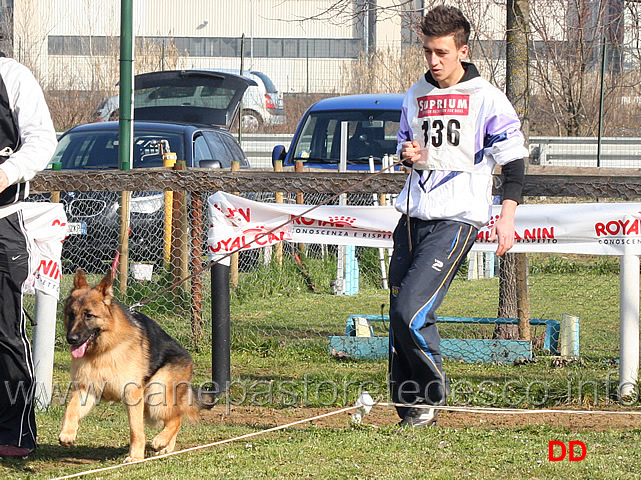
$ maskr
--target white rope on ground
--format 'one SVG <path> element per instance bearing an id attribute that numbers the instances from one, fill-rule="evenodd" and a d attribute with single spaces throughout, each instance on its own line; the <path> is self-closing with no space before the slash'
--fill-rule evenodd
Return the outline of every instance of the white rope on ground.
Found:
<path id="1" fill-rule="evenodd" d="M 577 410 L 545 409 L 525 409 L 509 408 L 487 407 L 468 407 L 424 405 L 411 405 L 395 403 L 381 402 L 375 402 L 374 406 L 408 407 L 442 410 L 446 411 L 470 413 L 484 413 L 515 414 L 554 414 L 599 415 L 641 415 L 641 410 L 637 411 L 618 411 L 596 410 Z"/>
<path id="2" fill-rule="evenodd" d="M 411 406 L 417 408 L 433 409 L 456 412 L 475 413 L 523 414 L 545 414 L 598 415 L 641 415 L 641 411 L 615 411 L 593 410 L 525 409 L 489 407 L 469 407 L 422 405 L 411 405 L 388 402 L 373 402 L 369 396 L 364 403 L 362 394 L 356 405 L 282 425 L 259 431 L 215 442 L 165 454 L 146 458 L 135 462 L 125 463 L 97 469 L 85 471 L 61 477 L 56 477 L 50 480 L 64 480 L 117 469 L 124 467 L 162 459 L 180 454 L 192 452 L 253 437 L 272 432 L 281 430 L 305 423 L 354 410 L 360 409 L 364 406 L 368 407 L 364 413 L 366 416 L 372 406 L 406 407 Z"/>
<path id="3" fill-rule="evenodd" d="M 65 476 L 52 478 L 52 480 L 61 480 L 75 478 L 87 475 L 104 472 L 130 466 L 161 459 L 181 454 L 195 451 L 249 438 L 268 433 L 281 430 L 301 424 L 350 411 L 360 407 L 356 405 L 308 418 L 300 420 L 294 422 L 260 431 L 247 434 L 232 438 L 222 440 L 204 445 L 197 446 L 178 451 L 146 458 L 138 461 L 120 464 L 111 466 L 77 473 Z"/>

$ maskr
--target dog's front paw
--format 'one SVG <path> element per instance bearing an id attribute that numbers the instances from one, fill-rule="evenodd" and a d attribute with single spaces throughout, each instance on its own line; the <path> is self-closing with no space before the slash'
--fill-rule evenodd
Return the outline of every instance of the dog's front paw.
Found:
<path id="1" fill-rule="evenodd" d="M 173 452 L 173 449 L 170 449 L 166 447 L 158 450 L 154 450 L 154 455 L 165 455 Z"/>
<path id="2" fill-rule="evenodd" d="M 74 445 L 75 444 L 76 436 L 75 434 L 63 433 L 62 432 L 59 436 L 59 442 L 61 446 L 66 447 L 70 447 Z"/>
<path id="3" fill-rule="evenodd" d="M 151 446 L 152 450 L 157 454 L 162 454 L 169 453 L 166 451 L 167 445 L 167 441 L 164 439 L 160 439 L 157 437 L 152 440 Z"/>
<path id="4" fill-rule="evenodd" d="M 127 456 L 123 462 L 124 463 L 130 463 L 140 461 L 144 459 L 144 457 L 137 457 Z"/>

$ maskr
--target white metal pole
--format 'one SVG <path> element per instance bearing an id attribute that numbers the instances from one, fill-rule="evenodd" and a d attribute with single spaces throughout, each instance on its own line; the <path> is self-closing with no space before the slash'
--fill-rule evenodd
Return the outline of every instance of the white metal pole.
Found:
<path id="1" fill-rule="evenodd" d="M 474 280 L 478 278 L 477 273 L 477 257 L 476 252 L 469 252 L 468 255 L 468 275 L 467 279 L 470 280 Z"/>
<path id="2" fill-rule="evenodd" d="M 387 291 L 388 288 L 387 269 L 386 265 L 385 250 L 383 247 L 378 248 L 379 258 L 379 262 L 382 280 L 382 288 Z M 374 158 L 370 154 L 369 161 L 369 169 L 370 173 L 375 173 L 375 169 Z M 377 193 L 373 193 L 373 206 L 380 206 L 379 196 Z M 381 160 L 381 167 L 382 169 L 386 168 L 387 164 L 387 154 Z"/>
<path id="3" fill-rule="evenodd" d="M 349 121 L 342 121 L 341 126 L 340 133 L 341 131 L 340 144 L 339 171 L 340 172 L 347 172 L 347 158 L 348 154 L 347 147 L 348 139 Z M 341 194 L 341 200 L 343 197 Z"/>
<path id="4" fill-rule="evenodd" d="M 52 393 L 54 355 L 56 320 L 57 298 L 36 289 L 35 302 L 35 318 L 36 326 L 34 327 L 33 342 L 33 357 L 35 369 L 36 385 L 35 398 L 37 409 L 44 410 L 50 405 Z"/>
<path id="5" fill-rule="evenodd" d="M 640 263 L 638 255 L 624 254 L 620 259 L 620 356 L 619 395 L 622 397 L 634 394 L 638 378 L 639 362 L 639 288 L 640 284 L 639 271 Z"/>
<path id="6" fill-rule="evenodd" d="M 346 291 L 345 266 L 346 258 L 346 250 L 345 246 L 337 246 L 337 254 L 338 255 L 337 264 L 336 295 L 344 295 Z M 347 172 L 347 155 L 348 157 L 347 146 L 349 122 L 347 121 L 341 121 L 341 127 L 339 168 L 339 172 Z M 339 198 L 339 205 L 347 205 L 347 194 L 341 194 Z"/>

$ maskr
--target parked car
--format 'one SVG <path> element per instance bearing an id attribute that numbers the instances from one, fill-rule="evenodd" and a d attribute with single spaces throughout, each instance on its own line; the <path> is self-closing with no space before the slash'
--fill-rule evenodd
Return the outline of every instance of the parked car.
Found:
<path id="1" fill-rule="evenodd" d="M 265 126 L 273 126 L 282 125 L 286 119 L 282 94 L 277 89 L 271 79 L 264 73 L 251 70 L 243 73 L 243 76 L 252 80 L 255 84 L 250 85 L 242 98 L 242 111 L 241 116 L 243 132 L 255 132 L 260 130 Z M 119 111 L 119 96 L 112 96 L 102 101 L 95 113 L 96 120 L 100 122 L 118 119 Z M 202 101 L 201 96 L 207 95 L 207 87 L 202 86 L 185 93 L 182 101 L 182 105 L 198 105 Z M 147 97 L 151 92 L 136 95 L 134 100 L 135 104 L 150 101 Z M 239 70 L 221 69 L 219 70 L 204 70 L 202 71 L 219 72 L 225 74 L 239 74 Z M 157 105 L 165 101 L 162 91 L 155 91 Z"/>
<path id="2" fill-rule="evenodd" d="M 268 75 L 261 72 L 251 70 L 243 73 L 243 75 L 256 82 L 257 86 L 248 88 L 242 100 L 242 128 L 244 132 L 256 132 L 261 130 L 265 126 L 275 126 L 282 125 L 286 119 L 283 96 L 278 90 Z M 239 74 L 239 70 L 231 70 L 228 72 Z"/>
<path id="3" fill-rule="evenodd" d="M 381 161 L 384 155 L 396 155 L 397 139 L 403 98 L 403 94 L 362 94 L 347 96 L 327 98 L 314 103 L 305 113 L 300 121 L 288 150 L 282 145 L 275 146 L 272 153 L 272 161 L 283 160 L 283 166 L 293 166 L 297 160 L 303 161 L 305 167 L 328 169 L 338 169 L 341 149 L 341 122 L 347 122 L 348 133 L 347 148 L 347 170 L 368 170 L 370 155 L 374 158 L 375 168 L 380 169 Z"/>
<path id="4" fill-rule="evenodd" d="M 171 151 L 190 168 L 230 168 L 232 159 L 239 161 L 241 168 L 249 168 L 250 164 L 238 143 L 227 128 L 232 121 L 245 89 L 252 84 L 251 80 L 236 75 L 197 71 L 163 71 L 135 76 L 135 87 L 137 98 L 146 100 L 136 102 L 134 116 L 133 153 L 133 168 L 150 168 L 163 166 L 163 152 Z M 63 263 L 71 266 L 104 271 L 104 263 L 112 261 L 118 249 L 120 230 L 119 198 L 117 192 L 62 192 L 60 201 L 65 204 L 69 225 L 69 235 L 63 246 Z M 119 129 L 118 121 L 80 125 L 70 129 L 61 136 L 52 160 L 65 170 L 103 170 L 118 169 Z M 163 254 L 164 193 L 153 192 L 135 192 L 132 196 L 130 212 L 129 258 L 133 261 L 161 262 Z M 183 101 L 186 95 L 196 89 L 201 92 L 198 105 L 185 105 Z"/>

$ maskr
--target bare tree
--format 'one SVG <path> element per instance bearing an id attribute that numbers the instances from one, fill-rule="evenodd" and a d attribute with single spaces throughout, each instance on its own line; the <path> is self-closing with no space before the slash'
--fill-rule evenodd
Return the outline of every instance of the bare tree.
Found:
<path id="1" fill-rule="evenodd" d="M 427 69 L 420 43 L 421 34 L 420 27 L 423 12 L 443 3 L 438 0 L 426 0 L 418 2 L 412 0 L 394 1 L 385 6 L 362 0 L 357 2 L 338 1 L 317 15 L 304 20 L 309 21 L 318 20 L 347 23 L 360 21 L 368 8 L 375 12 L 378 20 L 400 16 L 402 28 L 411 31 L 416 42 L 410 45 L 403 45 L 402 49 L 387 47 L 365 50 L 355 62 L 343 67 L 341 93 L 405 92 Z M 487 79 L 499 87 L 505 83 L 505 67 L 504 56 L 497 49 L 506 43 L 503 33 L 497 38 L 497 31 L 504 32 L 504 20 L 497 21 L 496 17 L 504 8 L 493 2 L 471 2 L 460 0 L 454 4 L 468 17 L 472 27 L 470 58 L 479 68 Z"/>
<path id="2" fill-rule="evenodd" d="M 532 35 L 530 65 L 532 73 L 530 83 L 531 101 L 527 120 L 533 134 L 583 136 L 596 135 L 600 115 L 604 116 L 605 134 L 624 134 L 631 131 L 630 125 L 638 124 L 637 92 L 641 75 L 631 65 L 641 65 L 641 15 L 638 2 L 625 2 L 618 0 L 538 0 L 530 5 L 528 25 Z M 492 1 L 471 2 L 463 0 L 449 2 L 462 10 L 472 25 L 471 58 L 488 80 L 500 88 L 506 84 L 505 48 L 507 29 L 504 3 Z M 420 39 L 419 25 L 422 12 L 443 2 L 436 0 L 400 0 L 383 3 L 366 0 L 337 0 L 317 14 L 299 21 L 319 21 L 345 24 L 360 21 L 365 11 L 374 11 L 379 21 L 400 15 L 405 28 L 412 28 Z M 346 67 L 345 84 L 350 86 L 349 91 L 381 91 L 386 88 L 400 92 L 407 82 L 392 82 L 391 78 L 409 78 L 409 84 L 417 75 L 405 74 L 396 63 L 407 61 L 416 51 L 407 49 L 397 57 L 393 49 L 368 50 L 352 66 Z M 603 111 L 600 112 L 601 77 L 600 72 L 602 42 L 607 44 Z M 406 70 L 424 71 L 424 65 L 411 62 Z"/>
<path id="3" fill-rule="evenodd" d="M 471 25 L 470 48 L 471 53 L 470 58 L 488 81 L 499 87 L 504 87 L 506 75 L 505 68 L 505 34 L 506 30 L 505 21 L 505 6 L 497 2 L 490 1 L 482 2 L 475 2 L 459 1 L 457 6 L 461 9 L 468 19 Z"/>
<path id="4" fill-rule="evenodd" d="M 624 30 L 629 37 L 623 41 L 627 44 L 627 53 L 630 58 L 630 62 L 637 67 L 641 64 L 641 2 L 637 1 L 631 1 L 625 3 L 625 9 Z"/>
<path id="5" fill-rule="evenodd" d="M 597 1 L 579 0 L 560 1 L 556 0 L 543 0 L 532 3 L 530 23 L 535 39 L 533 51 L 534 57 L 532 64 L 534 92 L 541 98 L 535 103 L 537 119 L 547 119 L 548 125 L 537 124 L 538 133 L 554 133 L 558 135 L 581 136 L 594 134 L 598 123 L 599 113 L 601 45 L 618 39 L 615 26 L 621 22 L 623 11 L 613 13 L 610 8 L 611 2 L 604 0 Z M 615 80 L 605 84 L 607 97 L 615 88 Z M 610 52 L 617 52 L 610 42 Z M 611 61 L 610 66 L 616 65 L 617 61 Z"/>
<path id="6" fill-rule="evenodd" d="M 9 5 L 4 7 L 0 8 L 0 49 L 6 56 L 13 56 L 13 8 Z"/>
<path id="7" fill-rule="evenodd" d="M 529 13 L 530 6 L 529 0 L 507 0 L 506 13 L 507 36 L 506 47 L 506 95 L 513 105 L 521 120 L 523 133 L 527 140 L 529 129 Z M 498 317 L 519 318 L 518 328 L 512 325 L 497 325 L 494 334 L 494 338 L 505 339 L 515 339 L 530 340 L 529 296 L 528 285 L 528 263 L 526 254 L 507 253 L 500 261 Z"/>
<path id="8" fill-rule="evenodd" d="M 612 94 L 606 98 L 606 107 L 607 131 L 608 135 L 625 136 L 641 136 L 641 18 L 641 2 L 637 1 L 625 2 L 623 31 L 626 33 L 622 40 L 623 61 L 621 74 L 616 76 Z"/>
<path id="9" fill-rule="evenodd" d="M 404 93 L 414 83 L 425 70 L 425 63 L 423 51 L 418 45 L 412 45 L 401 51 L 391 48 L 379 49 L 370 54 L 362 54 L 355 63 L 342 68 L 340 92 L 352 94 L 359 93 L 387 93 L 391 92 Z"/>
<path id="10" fill-rule="evenodd" d="M 48 20 L 48 12 L 40 8 L 38 0 L 25 0 L 14 3 L 12 23 L 13 31 L 11 35 L 13 47 L 12 57 L 29 68 L 34 75 L 41 83 L 43 90 L 47 88 L 46 64 L 47 56 L 47 40 L 51 27 Z"/>

